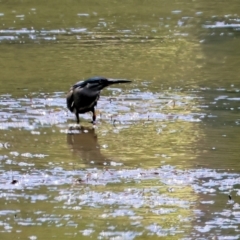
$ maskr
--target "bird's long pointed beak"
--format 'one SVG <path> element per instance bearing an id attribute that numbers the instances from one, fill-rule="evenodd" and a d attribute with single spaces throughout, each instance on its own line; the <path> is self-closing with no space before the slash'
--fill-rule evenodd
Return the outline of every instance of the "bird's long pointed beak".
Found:
<path id="1" fill-rule="evenodd" d="M 108 83 L 109 85 L 123 83 L 128 83 L 132 82 L 132 81 L 124 79 L 108 79 Z"/>

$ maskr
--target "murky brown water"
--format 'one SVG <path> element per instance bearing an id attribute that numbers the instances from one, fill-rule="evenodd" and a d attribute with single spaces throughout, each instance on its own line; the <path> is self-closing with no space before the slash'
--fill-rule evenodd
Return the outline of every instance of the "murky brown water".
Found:
<path id="1" fill-rule="evenodd" d="M 0 62 L 1 72 L 0 85 L 0 133 L 0 235 L 0 239 L 149 239 L 230 239 L 239 239 L 240 209 L 239 201 L 240 167 L 239 163 L 240 149 L 238 142 L 240 131 L 239 31 L 240 27 L 239 2 L 235 0 L 228 2 L 210 1 L 131 1 L 69 1 L 65 3 L 57 1 L 44 2 L 36 1 L 0 2 Z M 91 114 L 81 115 L 82 129 L 69 129 L 75 122 L 75 118 L 65 107 L 65 95 L 70 86 L 77 81 L 95 75 L 131 79 L 132 83 L 103 90 L 98 106 L 98 124 L 94 129 L 89 122 Z"/>

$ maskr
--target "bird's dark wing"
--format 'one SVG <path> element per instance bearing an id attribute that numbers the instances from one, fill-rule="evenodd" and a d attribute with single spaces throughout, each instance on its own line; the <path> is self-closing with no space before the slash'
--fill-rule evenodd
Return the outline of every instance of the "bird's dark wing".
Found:
<path id="1" fill-rule="evenodd" d="M 76 89 L 80 89 L 84 88 L 87 84 L 89 82 L 85 81 L 80 81 L 76 83 L 75 83 L 70 89 L 66 97 L 67 108 L 72 112 L 74 111 L 74 92 Z"/>
<path id="2" fill-rule="evenodd" d="M 93 77 L 92 77 L 84 81 L 80 81 L 76 83 L 72 86 L 72 89 L 74 89 L 78 87 L 82 88 L 84 87 L 89 83 L 97 83 L 101 80 L 107 80 L 105 77 L 97 76 Z"/>
<path id="3" fill-rule="evenodd" d="M 88 82 L 86 81 L 80 81 L 76 83 L 70 88 L 73 89 L 74 89 L 78 87 L 82 88 L 86 86 Z"/>

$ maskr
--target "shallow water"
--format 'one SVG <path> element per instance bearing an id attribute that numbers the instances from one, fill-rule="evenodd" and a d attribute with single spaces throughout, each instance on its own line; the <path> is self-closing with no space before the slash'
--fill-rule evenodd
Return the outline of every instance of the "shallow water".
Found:
<path id="1" fill-rule="evenodd" d="M 1 69 L 0 88 L 0 203 L 0 239 L 44 239 L 48 238 L 71 239 L 157 239 L 162 236 L 166 239 L 239 239 L 239 198 L 240 168 L 238 163 L 240 152 L 238 141 L 240 120 L 239 111 L 239 28 L 238 1 L 223 2 L 161 1 L 142 2 L 130 1 L 116 2 L 108 1 L 100 2 L 91 0 L 87 4 L 82 1 L 71 1 L 67 3 L 53 1 L 42 3 L 38 1 L 4 2 L 0 3 L 0 63 Z M 81 128 L 75 126 L 75 116 L 66 110 L 65 96 L 71 84 L 96 74 L 114 78 L 124 78 L 132 80 L 132 84 L 124 84 L 104 90 L 97 107 L 98 121 L 95 127 L 90 124 L 91 114 L 81 115 Z"/>

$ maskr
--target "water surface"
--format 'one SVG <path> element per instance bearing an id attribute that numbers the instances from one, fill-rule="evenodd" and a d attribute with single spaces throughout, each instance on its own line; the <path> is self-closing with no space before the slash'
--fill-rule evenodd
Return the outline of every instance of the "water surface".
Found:
<path id="1" fill-rule="evenodd" d="M 0 233 L 1 239 L 44 239 L 49 238 L 70 239 L 158 239 L 162 236 L 166 239 L 239 239 L 239 167 L 238 160 L 240 152 L 238 145 L 240 117 L 239 112 L 239 28 L 238 1 L 223 2 L 195 1 L 120 1 L 70 1 L 65 3 L 52 0 L 48 2 L 31 1 L 11 2 L 4 1 L 0 3 L 0 64 L 1 70 L 0 111 L 0 184 L 1 188 Z M 81 115 L 81 129 L 74 127 L 75 118 L 65 107 L 65 96 L 71 84 L 94 75 L 131 79 L 133 83 L 110 88 L 103 91 L 97 108 L 98 122 L 95 128 L 89 123 L 91 114 Z"/>

